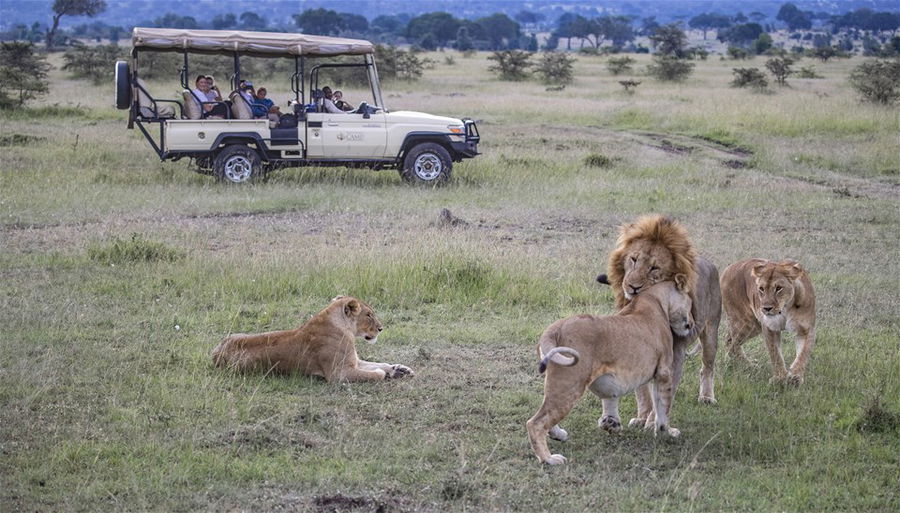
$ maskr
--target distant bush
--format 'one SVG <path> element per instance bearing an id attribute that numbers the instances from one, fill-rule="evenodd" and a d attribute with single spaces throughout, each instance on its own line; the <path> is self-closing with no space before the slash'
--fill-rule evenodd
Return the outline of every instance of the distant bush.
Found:
<path id="1" fill-rule="evenodd" d="M 493 72 L 498 73 L 502 80 L 517 81 L 523 80 L 527 77 L 529 68 L 534 65 L 530 60 L 532 55 L 531 53 L 519 50 L 505 50 L 503 51 L 495 51 L 487 58 L 497 63 L 487 68 Z"/>
<path id="2" fill-rule="evenodd" d="M 456 63 L 455 57 L 449 54 L 445 56 L 444 61 L 445 64 L 451 66 L 455 65 Z"/>
<path id="3" fill-rule="evenodd" d="M 801 67 L 799 71 L 795 74 L 798 78 L 817 79 L 825 78 L 816 72 L 815 66 L 811 65 L 809 66 Z"/>
<path id="4" fill-rule="evenodd" d="M 736 60 L 742 60 L 750 58 L 751 56 L 750 52 L 743 48 L 734 46 L 730 46 L 727 50 L 727 53 L 730 58 Z"/>
<path id="5" fill-rule="evenodd" d="M 537 75 L 541 77 L 542 81 L 547 84 L 565 85 L 570 83 L 574 80 L 573 65 L 576 59 L 562 52 L 546 52 L 541 55 L 540 61 L 534 66 L 534 70 Z"/>
<path id="6" fill-rule="evenodd" d="M 376 58 L 378 62 L 379 75 L 384 79 L 390 79 L 394 78 L 409 81 L 414 81 L 419 79 L 423 75 L 425 67 L 433 65 L 433 60 L 419 57 L 416 52 L 401 50 L 394 46 L 376 45 Z"/>
<path id="7" fill-rule="evenodd" d="M 768 83 L 765 74 L 757 68 L 733 68 L 734 78 L 730 84 L 733 87 L 737 87 L 741 88 L 746 87 L 752 87 L 758 89 L 763 89 L 767 87 Z"/>
<path id="8" fill-rule="evenodd" d="M 593 167 L 606 168 L 611 166 L 613 162 L 611 158 L 602 154 L 592 153 L 585 156 L 584 160 L 584 164 L 589 167 Z"/>
<path id="9" fill-rule="evenodd" d="M 607 67 L 613 75 L 617 75 L 633 70 L 631 65 L 637 62 L 633 58 L 626 56 L 619 57 L 610 57 L 607 62 Z"/>
<path id="10" fill-rule="evenodd" d="M 91 260 L 106 264 L 166 261 L 174 261 L 183 257 L 182 252 L 163 243 L 146 240 L 139 233 L 133 233 L 130 239 L 121 239 L 116 236 L 110 244 L 96 244 L 88 247 L 88 256 Z"/>
<path id="11" fill-rule="evenodd" d="M 823 46 L 808 50 L 806 55 L 820 59 L 822 62 L 826 62 L 830 59 L 836 57 L 850 57 L 847 53 L 833 46 Z"/>
<path id="12" fill-rule="evenodd" d="M 786 78 L 794 72 L 791 68 L 793 60 L 788 57 L 777 57 L 767 60 L 765 65 L 775 78 L 776 82 L 777 83 L 782 86 L 786 85 Z"/>
<path id="13" fill-rule="evenodd" d="M 89 79 L 98 84 L 108 80 L 112 80 L 114 72 L 114 61 L 127 57 L 127 52 L 117 45 L 106 45 L 88 46 L 79 42 L 64 53 L 63 58 L 65 62 L 62 69 L 71 72 L 73 77 Z"/>
<path id="14" fill-rule="evenodd" d="M 683 59 L 665 56 L 655 56 L 654 63 L 647 66 L 647 72 L 658 79 L 666 81 L 683 81 L 692 73 L 694 64 Z"/>
<path id="15" fill-rule="evenodd" d="M 0 84 L 0 108 L 5 109 L 19 108 L 24 106 L 27 102 L 46 94 L 49 90 L 46 79 L 51 66 L 46 60 L 45 56 L 36 52 L 33 43 L 14 41 L 0 43 L 0 76 L 3 80 Z"/>
<path id="16" fill-rule="evenodd" d="M 851 84 L 866 101 L 883 104 L 890 104 L 900 99 L 900 60 L 875 60 L 862 63 L 853 69 L 849 78 Z"/>

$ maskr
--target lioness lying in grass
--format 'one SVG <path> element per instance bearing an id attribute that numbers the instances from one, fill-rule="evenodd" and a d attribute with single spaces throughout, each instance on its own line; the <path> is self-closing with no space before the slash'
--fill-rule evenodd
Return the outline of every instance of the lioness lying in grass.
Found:
<path id="1" fill-rule="evenodd" d="M 279 372 L 299 371 L 309 375 L 322 376 L 328 381 L 375 381 L 414 375 L 413 371 L 404 365 L 369 362 L 358 359 L 355 344 L 355 337 L 362 337 L 374 344 L 383 327 L 370 306 L 357 298 L 338 296 L 325 308 L 296 330 L 275 331 L 258 334 L 234 334 L 227 337 L 214 348 L 211 354 L 214 364 L 220 367 L 230 367 L 240 371 L 255 370 L 273 370 Z"/>
<path id="2" fill-rule="evenodd" d="M 693 328 L 690 297 L 685 291 L 685 275 L 675 275 L 675 282 L 665 281 L 649 286 L 614 316 L 579 315 L 557 321 L 545 330 L 539 341 L 540 372 L 546 371 L 544 399 L 540 408 L 526 424 L 532 447 L 539 461 L 553 465 L 565 463 L 566 458 L 559 454 L 549 454 L 546 438 L 552 428 L 555 439 L 566 439 L 566 433 L 556 425 L 567 415 L 588 388 L 602 399 L 603 415 L 598 421 L 601 428 L 608 431 L 619 431 L 621 427 L 618 410 L 618 398 L 651 381 L 655 431 L 678 437 L 680 431 L 668 425 L 668 412 L 674 392 L 672 367 L 673 353 L 673 330 L 677 336 L 686 336 Z"/>

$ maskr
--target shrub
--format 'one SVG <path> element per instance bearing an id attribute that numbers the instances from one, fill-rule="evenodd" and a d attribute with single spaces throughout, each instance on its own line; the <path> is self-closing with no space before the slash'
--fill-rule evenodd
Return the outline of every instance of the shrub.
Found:
<path id="1" fill-rule="evenodd" d="M 762 89 L 766 88 L 768 84 L 765 74 L 761 72 L 758 68 L 733 68 L 734 78 L 730 84 L 733 87 L 752 87 L 758 89 Z"/>
<path id="2" fill-rule="evenodd" d="M 455 65 L 456 63 L 455 57 L 453 55 L 447 54 L 449 55 L 445 55 L 444 61 L 446 65 L 451 66 Z"/>
<path id="3" fill-rule="evenodd" d="M 809 66 L 801 67 L 799 71 L 795 74 L 800 78 L 817 79 L 825 78 L 823 76 L 817 73 L 814 65 Z"/>
<path id="4" fill-rule="evenodd" d="M 611 158 L 602 154 L 592 153 L 585 156 L 584 160 L 584 164 L 589 167 L 593 167 L 606 168 L 611 166 L 613 162 Z"/>
<path id="5" fill-rule="evenodd" d="M 794 62 L 790 58 L 784 57 L 778 57 L 767 60 L 765 67 L 772 73 L 775 78 L 777 83 L 782 86 L 786 85 L 786 77 L 793 73 L 791 66 Z"/>
<path id="6" fill-rule="evenodd" d="M 730 46 L 727 50 L 728 56 L 732 59 L 737 60 L 741 60 L 748 59 L 751 55 L 746 49 L 739 47 L 734 46 Z"/>
<path id="7" fill-rule="evenodd" d="M 851 84 L 863 97 L 867 101 L 884 104 L 890 104 L 900 99 L 900 60 L 876 60 L 863 63 L 853 69 L 849 78 Z"/>
<path id="8" fill-rule="evenodd" d="M 562 52 L 547 52 L 542 54 L 541 59 L 534 68 L 536 74 L 540 76 L 543 82 L 547 84 L 553 84 L 564 85 L 573 82 L 573 64 L 576 59 Z"/>
<path id="9" fill-rule="evenodd" d="M 531 53 L 519 50 L 506 50 L 502 51 L 494 51 L 488 60 L 496 61 L 496 64 L 490 66 L 488 71 L 497 72 L 502 80 L 518 81 L 526 78 L 528 74 L 528 69 L 533 65 L 530 61 Z"/>
<path id="10" fill-rule="evenodd" d="M 50 65 L 42 54 L 36 53 L 33 43 L 14 41 L 12 42 L 3 42 L 0 46 L 0 76 L 2 80 L 0 87 L 0 108 L 6 109 L 23 107 L 27 102 L 47 93 L 48 87 L 46 80 Z"/>
<path id="11" fill-rule="evenodd" d="M 647 66 L 647 73 L 663 81 L 683 81 L 692 73 L 694 65 L 693 63 L 673 57 L 661 56 L 655 56 L 653 64 Z"/>
<path id="12" fill-rule="evenodd" d="M 631 65 L 637 62 L 633 58 L 626 56 L 622 56 L 620 57 L 611 57 L 607 62 L 607 67 L 613 75 L 618 75 L 633 70 Z"/>
<path id="13" fill-rule="evenodd" d="M 429 59 L 425 58 L 421 58 L 413 51 L 404 51 L 399 49 L 392 45 L 387 46 L 381 45 L 376 45 L 376 58 L 378 62 L 379 74 L 383 79 L 392 79 L 394 78 L 409 81 L 414 81 L 419 79 L 423 74 L 425 67 L 434 63 Z"/>
<path id="14" fill-rule="evenodd" d="M 126 56 L 126 52 L 117 45 L 107 45 L 89 46 L 77 42 L 72 48 L 65 52 L 63 56 L 65 63 L 61 69 L 70 71 L 75 78 L 86 78 L 98 83 L 112 79 L 114 71 L 113 63 L 117 60 Z"/>

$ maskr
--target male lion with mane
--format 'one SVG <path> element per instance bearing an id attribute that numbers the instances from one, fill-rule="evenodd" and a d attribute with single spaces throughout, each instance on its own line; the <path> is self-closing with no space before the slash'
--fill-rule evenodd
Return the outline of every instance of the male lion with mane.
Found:
<path id="1" fill-rule="evenodd" d="M 685 348 L 699 335 L 702 352 L 702 365 L 699 398 L 699 403 L 716 403 L 714 391 L 714 365 L 717 348 L 717 334 L 721 316 L 721 294 L 717 269 L 709 260 L 696 254 L 685 228 L 672 218 L 660 215 L 647 215 L 639 218 L 636 222 L 621 226 L 616 248 L 610 255 L 608 261 L 608 275 L 600 274 L 596 280 L 613 286 L 617 308 L 623 308 L 637 295 L 655 283 L 672 279 L 679 274 L 687 276 L 687 289 L 692 301 L 692 316 L 695 322 L 695 331 L 685 337 L 675 335 L 674 340 L 673 367 L 674 383 L 676 388 L 682 376 Z M 645 386 L 637 390 L 638 416 L 632 421 L 637 424 L 649 421 L 653 412 L 649 392 Z"/>
<path id="2" fill-rule="evenodd" d="M 328 382 L 341 381 L 377 381 L 414 374 L 410 368 L 402 365 L 362 361 L 358 358 L 354 342 L 356 337 L 362 337 L 374 345 L 383 327 L 370 306 L 364 302 L 352 297 L 338 296 L 325 308 L 297 329 L 267 332 L 259 334 L 233 334 L 221 341 L 211 352 L 214 364 L 220 367 L 229 367 L 238 371 L 269 370 L 285 373 L 299 371 L 305 374 L 324 377 Z"/>

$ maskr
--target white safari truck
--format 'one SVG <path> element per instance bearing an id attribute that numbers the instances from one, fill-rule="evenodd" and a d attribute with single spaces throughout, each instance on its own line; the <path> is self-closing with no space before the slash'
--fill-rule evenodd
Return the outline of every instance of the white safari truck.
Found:
<path id="1" fill-rule="evenodd" d="M 213 175 L 226 182 L 241 183 L 257 180 L 273 169 L 297 166 L 342 166 L 398 169 L 402 178 L 411 183 L 440 184 L 449 180 L 453 163 L 478 155 L 479 132 L 472 119 L 444 117 L 409 111 L 389 111 L 383 100 L 372 45 L 369 41 L 299 34 L 214 30 L 134 28 L 131 61 L 117 61 L 115 70 L 116 108 L 129 111 L 128 128 L 137 126 L 162 160 L 192 159 L 200 173 Z M 282 114 L 256 119 L 246 98 L 237 91 L 242 79 L 241 60 L 258 57 L 288 59 L 290 63 L 273 69 L 289 69 L 292 100 L 280 107 Z M 141 62 L 149 52 L 175 53 L 183 63 L 180 71 L 181 99 L 154 98 L 140 76 Z M 319 73 L 347 71 L 339 68 L 354 68 L 358 76 L 366 76 L 368 101 L 354 98 L 359 104 L 352 112 L 328 113 Z M 226 70 L 191 69 L 191 56 L 210 55 L 228 56 L 231 95 L 223 87 L 219 103 L 198 97 L 192 75 Z M 206 105 L 222 103 L 216 110 Z"/>

